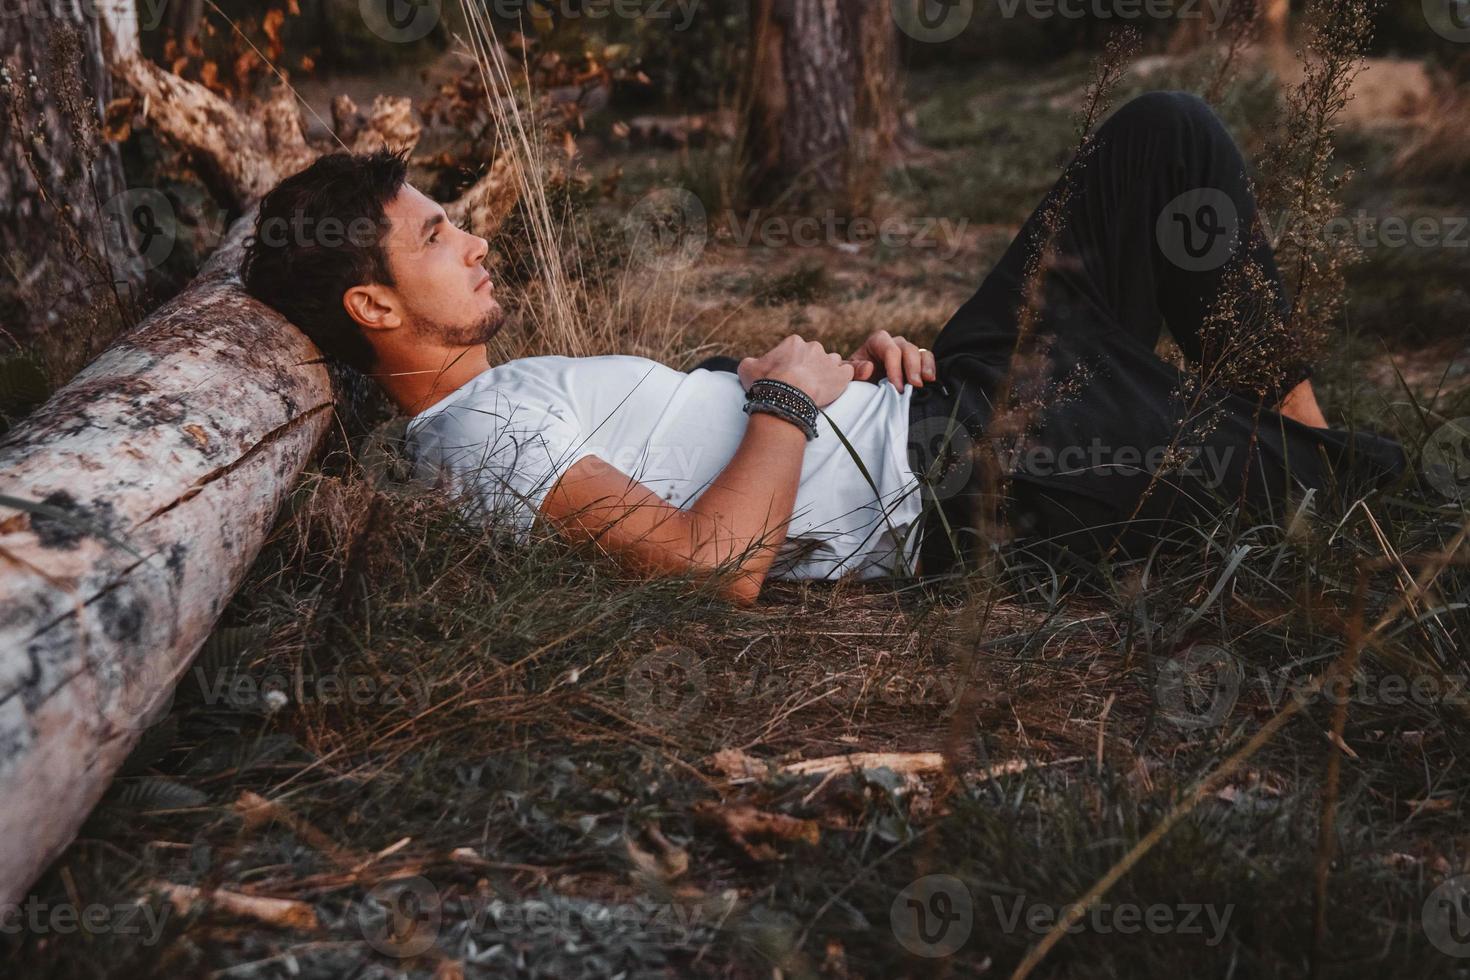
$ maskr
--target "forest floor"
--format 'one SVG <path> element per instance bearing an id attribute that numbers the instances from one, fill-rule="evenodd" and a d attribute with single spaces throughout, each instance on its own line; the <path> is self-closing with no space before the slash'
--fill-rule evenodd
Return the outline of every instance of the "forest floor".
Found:
<path id="1" fill-rule="evenodd" d="M 1461 977 L 1470 964 L 1455 907 L 1470 883 L 1467 799 L 1466 576 L 1453 562 L 1421 597 L 1405 582 L 1427 574 L 1465 516 L 1457 499 L 1391 495 L 1280 527 L 1208 527 L 1188 554 L 1106 566 L 1084 581 L 1023 551 L 1001 553 L 992 575 L 936 590 L 904 580 L 864 584 L 770 583 L 756 608 L 734 609 L 686 582 L 639 582 L 546 536 L 516 547 L 505 530 L 472 527 L 431 496 L 371 479 L 341 446 L 309 474 L 217 631 L 81 836 L 35 890 L 40 902 L 150 911 L 135 927 L 8 936 L 11 975 L 223 977 L 1008 976 L 1068 907 L 1143 841 L 1142 856 L 1064 936 L 1036 977 L 1269 976 Z M 881 212 L 941 231 L 937 246 L 824 243 L 784 248 L 714 236 L 696 264 L 637 298 L 676 326 L 673 343 L 627 348 L 687 368 L 712 353 L 752 354 L 794 331 L 846 353 L 878 326 L 927 344 L 971 292 L 1068 158 L 1087 65 L 926 73 L 909 84 L 921 150 L 884 178 Z M 1317 378 L 1332 421 L 1394 432 L 1416 451 L 1444 422 L 1470 413 L 1466 249 L 1373 246 L 1350 277 L 1346 322 Z M 1418 123 L 1387 97 L 1340 135 L 1340 157 L 1359 171 L 1344 191 L 1348 213 L 1449 219 L 1465 209 L 1464 184 L 1398 176 L 1394 156 Z M 596 176 L 621 171 L 614 213 L 656 186 L 716 184 L 718 152 L 621 147 L 606 119 L 593 125 L 586 164 Z M 1230 87 L 1219 109 L 1251 154 L 1277 89 L 1255 78 Z M 1301 688 L 1337 657 L 1362 648 L 1344 728 L 1333 736 L 1333 697 Z M 1188 65 L 1165 64 L 1125 80 L 1126 90 L 1194 86 Z"/>

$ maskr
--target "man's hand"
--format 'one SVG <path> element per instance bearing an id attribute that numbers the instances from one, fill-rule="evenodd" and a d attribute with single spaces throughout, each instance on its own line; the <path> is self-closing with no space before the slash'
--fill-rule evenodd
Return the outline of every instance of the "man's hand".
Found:
<path id="1" fill-rule="evenodd" d="M 882 370 L 897 390 L 903 391 L 904 381 L 922 388 L 924 381 L 935 380 L 937 375 L 934 354 L 900 337 L 896 337 L 881 329 L 872 334 L 847 361 L 853 365 L 855 380 L 865 381 L 873 379 Z"/>
<path id="2" fill-rule="evenodd" d="M 737 372 L 743 386 L 748 390 L 754 381 L 765 378 L 782 381 L 798 388 L 811 397 L 817 408 L 824 408 L 840 397 L 854 378 L 854 366 L 835 352 L 827 352 L 818 341 L 807 341 L 793 333 L 762 357 L 748 357 L 740 362 Z"/>

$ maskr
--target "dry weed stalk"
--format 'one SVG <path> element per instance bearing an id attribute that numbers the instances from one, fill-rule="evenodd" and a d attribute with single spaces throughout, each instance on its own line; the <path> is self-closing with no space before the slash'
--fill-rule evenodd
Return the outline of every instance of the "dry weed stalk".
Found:
<path id="1" fill-rule="evenodd" d="M 1087 381 L 1083 370 L 1059 381 L 1051 379 L 1051 360 L 1045 336 L 1038 335 L 1046 276 L 1057 260 L 1056 242 L 1064 227 L 1074 179 L 1095 146 L 1094 129 L 1111 104 L 1112 92 L 1141 43 L 1140 35 L 1131 28 L 1112 37 L 1096 63 L 1084 106 L 1077 120 L 1078 145 L 1072 159 L 1040 212 L 1040 234 L 1030 245 L 1022 286 L 1025 301 L 1018 317 L 1018 334 L 1010 366 L 994 398 L 995 411 L 987 426 L 987 439 L 977 440 L 972 452 L 980 490 L 969 526 L 977 529 L 980 546 L 979 565 L 971 579 L 980 585 L 960 613 L 961 633 L 971 641 L 957 651 L 955 673 L 961 682 L 974 673 L 975 663 L 982 655 L 990 621 L 1003 597 L 996 550 L 990 545 L 1003 539 L 1003 525 L 999 507 L 1008 487 L 1010 474 L 998 452 L 1002 442 L 1019 445 L 1045 405 L 1075 393 Z M 968 732 L 967 723 L 985 693 L 976 685 L 966 685 L 954 707 L 944 753 L 952 760 L 957 759 Z"/>
<path id="2" fill-rule="evenodd" d="M 575 222 L 581 220 L 568 205 L 559 207 L 552 191 L 575 178 L 560 172 L 558 159 L 563 143 L 553 148 L 540 116 L 528 69 L 515 79 L 494 28 L 483 8 L 466 0 L 460 1 L 469 29 L 471 47 L 499 144 L 511 155 L 526 237 L 536 274 L 519 300 L 538 354 L 589 356 L 608 353 L 637 353 L 657 358 L 671 356 L 681 339 L 675 317 L 688 269 L 658 264 L 627 264 L 611 279 L 597 279 L 584 269 Z M 507 336 L 492 342 L 492 359 L 501 361 L 525 355 L 531 338 Z"/>
<path id="3" fill-rule="evenodd" d="M 1260 168 L 1266 179 L 1255 189 L 1262 222 L 1281 214 L 1272 226 L 1243 229 L 1243 234 L 1263 236 L 1273 246 L 1291 302 L 1284 316 L 1273 300 L 1276 284 L 1250 252 L 1224 271 L 1221 288 L 1201 327 L 1203 357 L 1185 376 L 1178 398 L 1185 408 L 1168 451 L 1171 457 L 1185 435 L 1202 441 L 1219 421 L 1218 396 L 1225 392 L 1253 393 L 1259 411 L 1276 407 L 1272 399 L 1302 367 L 1316 361 L 1342 310 L 1346 269 L 1362 250 L 1328 239 L 1328 222 L 1340 211 L 1339 193 L 1348 175 L 1332 173 L 1334 124 L 1346 104 L 1372 34 L 1371 14 L 1377 0 L 1351 0 L 1340 4 L 1317 2 L 1308 9 L 1303 81 L 1288 96 L 1286 109 L 1269 142 Z M 1134 516 L 1168 468 L 1161 466 L 1147 487 Z M 1273 227 L 1281 230 L 1275 242 L 1268 233 Z"/>
<path id="4" fill-rule="evenodd" d="M 503 51 L 486 11 L 468 0 L 461 0 L 460 5 L 469 29 L 472 52 L 481 75 L 487 103 L 500 142 L 513 157 L 515 173 L 528 221 L 530 244 L 544 283 L 543 303 L 538 308 L 546 326 L 575 350 L 579 348 L 582 335 L 575 312 L 563 256 L 562 236 L 548 202 L 543 174 L 549 169 L 549 154 L 531 104 L 523 115 Z M 495 93 L 506 93 L 511 98 L 497 98 Z M 529 73 L 524 78 L 529 89 Z"/>
<path id="5" fill-rule="evenodd" d="M 1081 374 L 1058 382 L 1050 378 L 1051 359 L 1049 338 L 1037 330 L 1045 302 L 1045 279 L 1057 260 L 1056 245 L 1073 192 L 1073 181 L 1095 147 L 1094 128 L 1111 105 L 1112 93 L 1141 44 L 1139 32 L 1130 29 L 1112 36 L 1096 63 L 1084 105 L 1076 124 L 1078 143 L 1072 159 L 1039 213 L 1039 235 L 1030 244 L 1022 281 L 1023 305 L 1018 314 L 1017 337 L 1010 368 L 995 394 L 995 410 L 987 425 L 987 439 L 977 442 L 975 464 L 980 475 L 979 513 L 972 515 L 971 526 L 978 529 L 981 543 L 1002 540 L 1002 524 L 998 508 L 1008 488 L 1009 475 L 997 451 L 1004 443 L 1007 449 L 1018 448 L 1045 405 L 1075 394 L 1087 380 Z M 993 571 L 989 547 L 981 558 L 982 568 Z"/>
<path id="6" fill-rule="evenodd" d="M 1346 269 L 1361 256 L 1361 248 L 1341 244 L 1328 234 L 1329 221 L 1341 211 L 1340 192 L 1351 173 L 1333 173 L 1335 122 L 1352 96 L 1351 90 L 1373 36 L 1372 17 L 1380 5 L 1379 0 L 1319 0 L 1309 6 L 1306 16 L 1306 44 L 1301 54 L 1304 72 L 1300 83 L 1287 97 L 1285 114 L 1273 138 L 1268 142 L 1261 170 L 1264 177 L 1258 192 L 1262 215 L 1277 215 L 1282 234 L 1273 244 L 1288 287 L 1294 292 L 1285 323 L 1284 353 L 1288 358 L 1309 359 L 1318 354 L 1342 313 Z"/>
<path id="7" fill-rule="evenodd" d="M 1214 105 L 1219 103 L 1227 86 L 1234 78 L 1238 69 L 1239 58 L 1243 50 L 1259 40 L 1262 17 L 1262 5 L 1253 3 L 1247 10 L 1230 17 L 1224 48 L 1216 54 L 1214 73 L 1205 93 L 1206 100 Z"/>

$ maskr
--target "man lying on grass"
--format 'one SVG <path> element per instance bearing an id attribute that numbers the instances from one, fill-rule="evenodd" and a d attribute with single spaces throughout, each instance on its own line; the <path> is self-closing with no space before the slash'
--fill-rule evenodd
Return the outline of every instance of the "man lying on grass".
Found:
<path id="1" fill-rule="evenodd" d="M 485 347 L 505 318 L 483 263 L 488 243 L 449 222 L 443 208 L 406 182 L 403 156 L 331 154 L 282 182 L 263 201 L 244 267 L 246 289 L 300 326 L 323 350 L 375 378 L 410 419 L 408 438 L 423 474 L 448 474 L 454 486 L 524 532 L 541 516 L 571 540 L 596 540 L 604 550 L 649 575 L 725 572 L 729 598 L 751 604 L 767 578 L 820 579 L 961 571 L 977 558 L 987 512 L 1025 538 L 1050 542 L 1054 553 L 1088 557 L 1143 554 L 1166 538 L 1188 537 L 1240 508 L 1279 522 L 1307 489 L 1335 497 L 1400 476 L 1406 457 L 1390 439 L 1329 429 L 1313 395 L 1307 363 L 1284 358 L 1288 307 L 1271 250 L 1261 234 L 1240 151 L 1207 104 L 1186 93 L 1151 93 L 1120 108 L 1023 227 L 1004 257 L 940 333 L 932 352 L 880 330 L 847 358 L 793 334 L 762 355 L 680 371 L 638 356 L 532 357 L 491 365 Z M 1154 353 L 1164 323 L 1193 367 L 1182 373 Z M 385 229 L 378 236 L 311 236 L 324 223 Z M 1027 263 L 1046 244 L 1047 227 L 1058 227 L 1037 289 Z"/>

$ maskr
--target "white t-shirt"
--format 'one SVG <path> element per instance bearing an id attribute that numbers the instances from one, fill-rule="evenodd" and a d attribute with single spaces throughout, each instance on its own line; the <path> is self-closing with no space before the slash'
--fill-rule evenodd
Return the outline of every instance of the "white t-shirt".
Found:
<path id="1" fill-rule="evenodd" d="M 408 422 L 407 438 L 420 480 L 448 476 L 449 485 L 499 517 L 508 518 L 524 540 L 547 493 L 568 468 L 585 456 L 596 455 L 682 509 L 691 505 L 734 456 L 747 427 L 744 389 L 735 373 L 699 369 L 685 373 L 643 357 L 613 355 L 581 358 L 546 356 L 512 360 L 486 371 Z M 912 385 L 900 393 L 886 379 L 880 383 L 855 382 L 818 417 L 818 438 L 808 441 L 788 536 L 769 574 L 784 579 L 835 579 L 849 572 L 862 579 L 912 571 L 919 544 L 920 493 L 907 456 L 908 416 Z M 876 494 L 835 431 L 834 423 L 857 452 L 877 488 Z"/>

